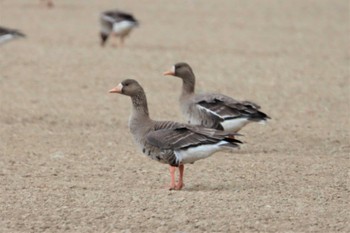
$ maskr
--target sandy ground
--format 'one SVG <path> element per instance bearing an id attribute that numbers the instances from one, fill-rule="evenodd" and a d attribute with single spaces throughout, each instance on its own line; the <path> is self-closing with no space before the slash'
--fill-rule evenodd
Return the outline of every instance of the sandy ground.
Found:
<path id="1" fill-rule="evenodd" d="M 19 29 L 28 35 L 27 39 L 10 42 L 0 47 L 0 232 L 265 232 L 349 232 L 349 135 L 350 123 L 349 100 L 349 1 L 318 0 L 312 1 L 297 0 L 293 1 L 268 0 L 240 1 L 229 0 L 147 1 L 67 0 L 57 1 L 54 10 L 38 6 L 38 1 L 0 0 L 0 25 Z M 241 131 L 245 145 L 235 153 L 218 153 L 208 159 L 186 166 L 185 187 L 182 191 L 169 191 L 164 188 L 169 181 L 168 167 L 148 159 L 134 147 L 127 123 L 131 107 L 129 99 L 124 96 L 108 94 L 108 90 L 126 78 L 135 78 L 143 85 L 148 95 L 151 114 L 154 119 L 183 121 L 178 105 L 181 84 L 178 78 L 163 77 L 161 73 L 179 61 L 186 61 L 192 65 L 198 79 L 197 91 L 218 91 L 239 99 L 248 99 L 259 103 L 273 119 L 267 126 L 251 125 Z M 100 11 L 117 7 L 132 12 L 141 22 L 141 26 L 126 40 L 125 48 L 99 47 L 97 18 Z"/>

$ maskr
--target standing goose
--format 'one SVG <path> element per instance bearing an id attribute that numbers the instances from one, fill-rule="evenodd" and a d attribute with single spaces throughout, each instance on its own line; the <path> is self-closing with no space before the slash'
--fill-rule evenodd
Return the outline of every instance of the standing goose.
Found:
<path id="1" fill-rule="evenodd" d="M 111 93 L 117 93 L 130 96 L 132 101 L 132 112 L 129 121 L 129 128 L 134 140 L 143 153 L 152 159 L 170 165 L 170 173 L 171 177 L 170 190 L 174 189 L 179 190 L 184 186 L 183 182 L 184 164 L 189 163 L 193 163 L 198 160 L 206 158 L 218 151 L 240 147 L 239 146 L 240 141 L 232 138 L 234 134 L 221 131 L 200 126 L 195 126 L 169 121 L 155 121 L 151 119 L 149 115 L 146 96 L 144 90 L 137 81 L 130 79 L 126 79 L 117 86 L 109 91 Z M 179 177 L 177 185 L 175 182 L 175 171 L 177 166 L 179 169 Z"/>
<path id="2" fill-rule="evenodd" d="M 25 37 L 25 35 L 19 31 L 17 30 L 1 27 L 0 28 L 0 44 L 4 43 L 11 40 L 18 38 Z"/>
<path id="3" fill-rule="evenodd" d="M 217 93 L 195 94 L 195 76 L 190 66 L 186 63 L 176 63 L 170 71 L 164 72 L 164 75 L 172 75 L 181 78 L 183 82 L 182 91 L 180 98 L 180 103 L 181 109 L 189 124 L 200 125 L 207 127 L 234 133 L 238 132 L 242 128 L 249 123 L 256 122 L 265 123 L 267 119 L 271 118 L 264 113 L 260 111 L 259 112 L 260 106 L 252 102 L 246 101 L 237 101 L 230 97 Z"/>
<path id="4" fill-rule="evenodd" d="M 138 26 L 138 21 L 131 14 L 123 12 L 117 10 L 113 10 L 111 11 L 107 11 L 103 12 L 100 16 L 100 22 L 101 26 L 100 31 L 101 42 L 101 46 L 104 46 L 109 36 L 112 35 L 117 36 L 115 37 L 120 37 L 120 42 L 121 46 L 122 46 L 124 42 L 124 38 L 129 35 L 129 34 L 133 28 Z"/>

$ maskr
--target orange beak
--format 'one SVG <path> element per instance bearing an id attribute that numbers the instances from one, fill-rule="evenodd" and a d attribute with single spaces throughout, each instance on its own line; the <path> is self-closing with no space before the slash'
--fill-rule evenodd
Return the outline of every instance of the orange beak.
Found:
<path id="1" fill-rule="evenodd" d="M 163 75 L 170 75 L 174 76 L 176 74 L 172 71 L 170 70 L 165 72 L 164 71 Z"/>
<path id="2" fill-rule="evenodd" d="M 123 86 L 121 83 L 119 84 L 115 87 L 113 89 L 109 90 L 109 93 L 122 93 Z"/>

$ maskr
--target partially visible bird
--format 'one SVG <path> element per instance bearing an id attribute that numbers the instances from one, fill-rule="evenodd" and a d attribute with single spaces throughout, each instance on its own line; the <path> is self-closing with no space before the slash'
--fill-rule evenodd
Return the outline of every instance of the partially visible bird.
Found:
<path id="1" fill-rule="evenodd" d="M 218 151 L 238 148 L 240 141 L 233 138 L 234 134 L 200 126 L 196 126 L 170 121 L 156 121 L 151 119 L 149 115 L 146 96 L 144 90 L 138 82 L 132 79 L 126 79 L 108 92 L 113 93 L 118 93 L 131 97 L 132 103 L 132 112 L 129 121 L 129 128 L 134 140 L 142 152 L 150 158 L 159 162 L 170 165 L 170 172 L 171 178 L 170 189 L 182 189 L 183 183 L 184 164 L 193 163 L 198 160 L 206 158 Z M 177 166 L 179 169 L 179 176 L 178 183 L 175 185 L 175 171 Z"/>
<path id="2" fill-rule="evenodd" d="M 237 132 L 246 125 L 252 122 L 257 122 L 264 123 L 271 118 L 260 110 L 260 106 L 250 101 L 238 101 L 228 96 L 218 93 L 211 93 L 195 94 L 195 76 L 191 67 L 187 63 L 181 62 L 176 64 L 168 71 L 163 73 L 166 75 L 170 75 L 178 77 L 182 79 L 182 92 L 180 96 L 180 104 L 183 115 L 185 116 L 189 124 L 200 125 L 216 129 L 235 133 Z"/>
<path id="3" fill-rule="evenodd" d="M 53 0 L 40 0 L 41 4 L 45 5 L 45 6 L 50 8 L 54 7 Z"/>
<path id="4" fill-rule="evenodd" d="M 11 29 L 3 27 L 0 26 L 0 44 L 7 42 L 11 40 L 13 40 L 17 38 L 22 38 L 26 37 L 26 35 L 19 31 L 14 29 Z"/>
<path id="5" fill-rule="evenodd" d="M 101 46 L 104 46 L 109 36 L 113 36 L 120 37 L 120 45 L 123 46 L 124 42 L 124 38 L 129 35 L 133 28 L 137 27 L 139 24 L 138 20 L 135 19 L 132 14 L 127 13 L 117 10 L 112 10 L 110 11 L 106 11 L 101 13 L 100 18 L 100 28 Z"/>

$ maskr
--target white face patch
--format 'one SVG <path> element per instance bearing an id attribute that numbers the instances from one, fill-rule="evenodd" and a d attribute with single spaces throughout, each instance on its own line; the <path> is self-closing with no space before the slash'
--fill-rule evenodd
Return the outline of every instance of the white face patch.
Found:
<path id="1" fill-rule="evenodd" d="M 121 93 L 123 88 L 124 87 L 122 83 L 119 83 L 117 87 L 117 88 Z"/>
<path id="2" fill-rule="evenodd" d="M 172 66 L 171 71 L 174 75 L 175 73 L 175 66 L 176 65 Z"/>

